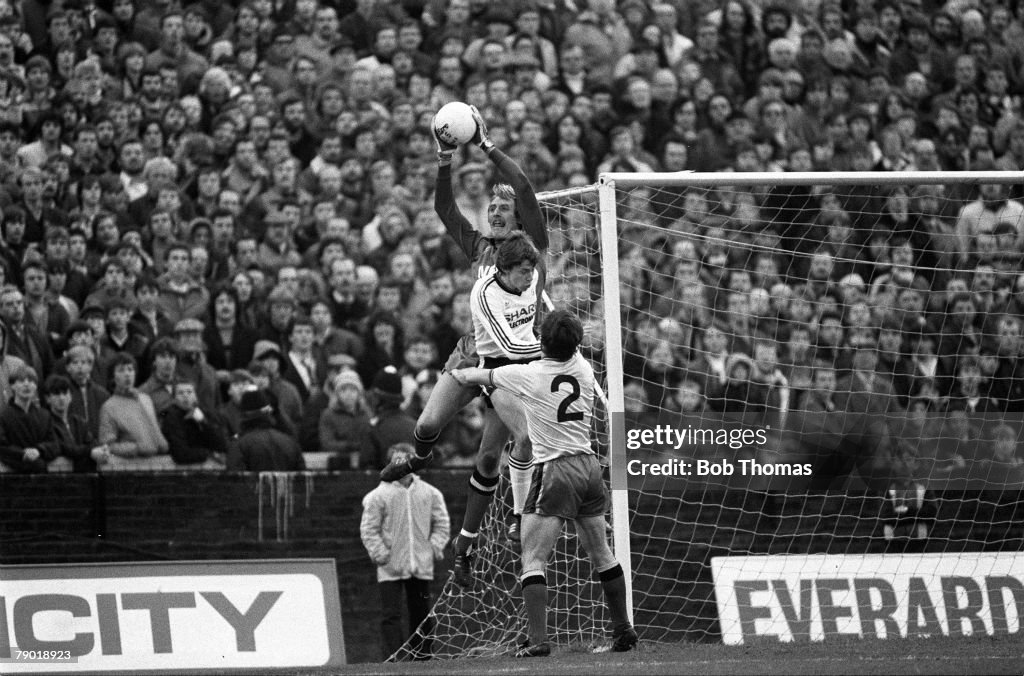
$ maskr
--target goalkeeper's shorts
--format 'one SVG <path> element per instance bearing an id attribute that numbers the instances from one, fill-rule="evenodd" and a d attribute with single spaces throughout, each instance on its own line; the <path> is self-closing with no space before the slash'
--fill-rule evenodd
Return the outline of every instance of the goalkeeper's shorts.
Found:
<path id="1" fill-rule="evenodd" d="M 558 457 L 534 466 L 530 487 L 524 507 L 524 513 L 531 513 L 543 516 L 555 516 L 570 520 L 604 515 L 608 507 L 608 494 L 603 478 L 602 468 L 596 454 L 586 453 Z"/>
<path id="2" fill-rule="evenodd" d="M 457 369 L 473 367 L 477 366 L 479 362 L 479 357 L 477 353 L 474 335 L 469 334 L 461 337 L 442 369 L 442 373 L 451 371 Z"/>

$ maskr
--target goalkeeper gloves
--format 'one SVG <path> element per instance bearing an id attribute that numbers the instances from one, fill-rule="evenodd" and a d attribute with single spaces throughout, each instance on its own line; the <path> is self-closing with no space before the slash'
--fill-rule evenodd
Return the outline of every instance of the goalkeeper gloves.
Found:
<path id="1" fill-rule="evenodd" d="M 436 115 L 432 121 L 431 126 L 437 150 L 438 164 L 445 165 L 452 163 L 452 158 L 457 146 L 446 142 L 438 136 L 436 129 Z"/>
<path id="2" fill-rule="evenodd" d="M 476 106 L 470 106 L 473 118 L 476 123 L 477 130 L 472 140 L 472 142 L 479 146 L 485 153 L 490 151 L 494 147 L 494 143 L 490 140 L 487 134 L 487 125 Z"/>

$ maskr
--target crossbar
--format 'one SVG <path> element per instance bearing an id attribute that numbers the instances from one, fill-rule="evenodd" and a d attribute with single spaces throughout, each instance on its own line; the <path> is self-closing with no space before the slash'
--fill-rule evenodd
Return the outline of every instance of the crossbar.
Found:
<path id="1" fill-rule="evenodd" d="M 685 186 L 696 186 L 711 187 L 718 186 L 787 185 L 915 185 L 960 183 L 965 184 L 1024 184 L 1024 171 L 956 171 L 858 172 L 685 172 L 661 172 L 631 173 L 619 172 L 603 173 L 598 177 L 601 185 L 612 184 L 619 188 Z"/>

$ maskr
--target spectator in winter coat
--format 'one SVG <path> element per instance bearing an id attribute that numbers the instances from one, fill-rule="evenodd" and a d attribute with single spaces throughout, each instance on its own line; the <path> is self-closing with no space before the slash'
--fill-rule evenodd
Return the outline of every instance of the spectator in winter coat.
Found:
<path id="1" fill-rule="evenodd" d="M 374 378 L 371 389 L 371 397 L 374 408 L 374 416 L 371 422 L 370 441 L 370 450 L 374 454 L 366 464 L 370 466 L 383 468 L 387 464 L 386 455 L 389 448 L 399 443 L 413 443 L 414 439 L 413 433 L 416 421 L 400 407 L 403 401 L 402 378 L 395 367 L 389 366 L 378 372 Z"/>
<path id="2" fill-rule="evenodd" d="M 383 651 L 385 657 L 395 653 L 428 615 L 431 601 L 430 582 L 434 576 L 434 562 L 444 559 L 444 549 L 449 537 L 450 521 L 442 493 L 413 473 L 398 481 L 381 483 L 363 498 L 363 512 L 360 527 L 361 539 L 373 563 L 377 565 L 377 577 L 381 591 Z M 401 462 L 415 454 L 411 444 L 397 444 L 389 449 L 386 461 Z M 412 642 L 409 647 L 414 657 L 430 655 L 429 642 Z M 401 597 L 405 589 L 409 620 L 409 630 L 403 631 L 401 624 Z"/>
<path id="3" fill-rule="evenodd" d="M 270 399 L 264 391 L 249 391 L 242 395 L 241 405 L 242 431 L 237 443 L 228 453 L 227 470 L 256 472 L 271 471 L 301 471 L 305 469 L 305 464 L 301 449 L 293 437 L 285 434 L 274 428 L 273 408 Z"/>
<path id="4" fill-rule="evenodd" d="M 76 472 L 95 472 L 98 466 L 106 463 L 109 458 L 109 448 L 95 444 L 95 437 L 82 417 L 71 413 L 72 385 L 67 377 L 59 375 L 51 375 L 46 380 L 43 387 L 43 396 L 53 422 L 54 433 L 60 450 L 60 454 L 70 459 Z"/>
<path id="5" fill-rule="evenodd" d="M 357 372 L 350 370 L 343 370 L 333 379 L 328 406 L 321 415 L 319 425 L 319 441 L 321 451 L 335 454 L 328 463 L 332 469 L 378 467 L 363 457 L 364 449 L 369 448 L 370 422 L 362 385 Z"/>
<path id="6" fill-rule="evenodd" d="M 188 380 L 178 380 L 173 387 L 174 403 L 162 413 L 162 429 L 168 441 L 170 454 L 178 465 L 190 465 L 220 467 L 227 452 L 227 442 L 223 424 L 213 411 L 204 411 L 199 402 L 195 383 Z"/>
<path id="7" fill-rule="evenodd" d="M 40 407 L 36 399 L 38 380 L 35 370 L 28 366 L 22 366 L 11 374 L 10 381 L 14 394 L 10 403 L 0 414 L 0 461 L 18 473 L 46 473 L 48 463 L 58 456 L 60 448 L 54 433 L 51 416 L 48 411 Z"/>

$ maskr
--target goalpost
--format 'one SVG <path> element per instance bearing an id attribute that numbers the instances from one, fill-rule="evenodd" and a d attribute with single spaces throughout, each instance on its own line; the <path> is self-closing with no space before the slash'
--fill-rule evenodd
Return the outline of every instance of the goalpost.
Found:
<path id="1" fill-rule="evenodd" d="M 1024 412 L 1024 368 L 1016 372 L 1024 294 L 1020 249 L 1024 215 L 992 201 L 996 191 L 1020 191 L 1024 172 L 870 172 L 862 173 L 603 174 L 598 184 L 538 195 L 552 234 L 547 291 L 556 307 L 572 309 L 589 325 L 585 348 L 608 398 L 595 423 L 595 443 L 610 465 L 611 541 L 630 585 L 635 625 L 643 642 L 750 641 L 759 633 L 794 640 L 826 638 L 832 633 L 887 636 L 955 633 L 956 598 L 1005 593 L 974 589 L 959 570 L 960 588 L 933 590 L 931 581 L 953 556 L 971 560 L 975 552 L 1004 552 L 992 572 L 1022 571 L 1024 538 L 1018 525 L 1024 476 L 1018 451 Z M 502 540 L 511 500 L 496 500 L 482 530 L 476 588 L 462 591 L 449 581 L 421 633 L 434 657 L 508 654 L 526 626 L 516 575 L 518 560 Z M 601 591 L 568 528 L 549 567 L 551 636 L 557 645 L 607 643 Z M 816 587 L 815 571 L 851 569 L 848 593 Z M 882 566 L 905 582 L 863 582 L 857 576 Z M 832 619 L 815 619 L 819 602 L 843 607 Z M 1024 622 L 1012 609 L 1000 620 L 1007 626 Z M 776 578 L 724 584 L 742 574 Z M 988 208 L 975 203 L 979 190 L 987 192 Z M 1012 233 L 994 217 L 1014 218 Z M 408 644 L 394 659 L 415 657 Z"/>

